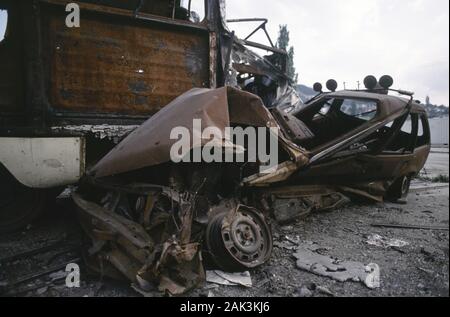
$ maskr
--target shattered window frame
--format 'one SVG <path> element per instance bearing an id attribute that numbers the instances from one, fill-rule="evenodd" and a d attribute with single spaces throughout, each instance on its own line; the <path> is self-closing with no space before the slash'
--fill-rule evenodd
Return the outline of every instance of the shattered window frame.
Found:
<path id="1" fill-rule="evenodd" d="M 376 118 L 380 111 L 380 102 L 375 99 L 358 98 L 348 97 L 341 97 L 329 96 L 325 95 L 320 98 L 315 100 L 311 103 L 307 104 L 307 107 L 303 109 L 298 113 L 295 116 L 300 119 L 304 113 L 307 113 L 308 109 L 312 109 L 320 104 L 322 105 L 319 109 L 315 109 L 311 118 L 315 118 L 317 115 L 326 116 L 332 112 L 338 112 L 342 114 L 350 117 L 359 119 L 365 121 L 361 123 L 364 124 L 370 122 Z M 373 116 L 367 120 L 358 116 L 353 116 L 346 113 L 341 110 L 344 102 L 348 100 L 363 101 L 370 102 L 376 105 L 376 109 L 373 113 Z M 322 111 L 328 104 L 329 106 L 328 110 L 324 113 Z M 343 100 L 343 103 L 339 105 L 335 104 L 339 100 Z M 329 101 L 332 100 L 331 104 Z"/>
<path id="2" fill-rule="evenodd" d="M 403 155 L 412 154 L 416 148 L 418 127 L 418 115 L 414 113 L 407 113 L 402 116 L 397 118 L 384 126 L 389 129 L 386 134 L 388 135 L 394 133 L 392 139 L 384 145 L 381 151 L 381 155 Z M 404 147 L 397 148 L 392 148 L 392 147 L 403 143 Z M 408 129 L 408 120 L 410 123 L 410 129 Z M 408 131 L 404 131 L 405 127 L 406 127 Z M 392 123 L 391 127 L 387 126 Z M 402 126 L 398 127 L 399 123 Z M 404 120 L 403 124 L 401 122 Z M 393 131 L 396 129 L 396 132 Z"/>
<path id="3" fill-rule="evenodd" d="M 429 122 L 425 114 L 419 114 L 418 122 L 419 126 L 418 135 L 417 133 L 416 149 L 424 146 L 428 146 L 431 144 L 430 129 Z"/>
<path id="4" fill-rule="evenodd" d="M 206 20 L 207 16 L 206 14 L 207 10 L 207 2 L 204 0 L 180 0 L 180 7 L 187 9 L 189 14 L 188 18 L 190 22 L 195 23 L 201 24 L 202 23 Z M 194 3 L 198 4 L 199 8 L 202 6 L 201 12 L 194 10 L 198 6 L 192 6 L 193 2 Z M 195 12 L 198 16 L 198 20 L 196 21 L 192 19 L 197 19 L 191 15 Z M 187 7 L 186 8 L 185 3 L 187 3 Z M 203 5 L 200 4 L 203 3 Z"/>
<path id="5" fill-rule="evenodd" d="M 377 101 L 373 100 L 364 99 L 350 98 L 342 98 L 343 101 L 339 109 L 340 112 L 345 115 L 362 120 L 369 122 L 374 119 L 379 111 L 379 104 Z M 347 106 L 345 102 L 352 102 L 357 107 L 362 106 L 366 106 L 371 107 L 375 106 L 375 109 L 371 110 L 366 109 L 364 112 L 358 111 L 357 113 L 351 114 L 345 111 L 349 110 L 343 108 Z M 367 119 L 366 116 L 371 116 Z"/>

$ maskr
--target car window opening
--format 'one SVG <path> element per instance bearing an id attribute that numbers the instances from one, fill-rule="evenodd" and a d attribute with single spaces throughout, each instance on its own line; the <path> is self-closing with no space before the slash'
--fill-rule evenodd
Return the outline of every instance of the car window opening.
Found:
<path id="1" fill-rule="evenodd" d="M 401 154 L 413 151 L 412 150 L 416 135 L 417 117 L 408 113 L 408 117 L 403 124 L 404 116 L 388 123 L 362 141 L 368 153 L 369 152 L 376 152 L 381 151 L 385 154 Z M 402 124 L 398 132 L 394 134 L 400 125 Z"/>
<path id="2" fill-rule="evenodd" d="M 312 150 L 317 148 L 347 134 L 376 117 L 378 106 L 377 102 L 373 100 L 334 98 L 325 98 L 318 101 L 316 105 L 311 106 L 300 112 L 294 117 L 290 116 L 289 131 L 298 131 L 298 136 L 294 137 L 294 141 L 308 150 Z"/>
<path id="3" fill-rule="evenodd" d="M 252 93 L 260 97 L 267 108 L 272 108 L 273 103 L 276 98 L 277 90 L 278 86 L 276 82 L 267 76 L 263 75 L 255 75 L 248 73 L 239 73 L 237 77 L 237 81 L 239 86 L 245 91 Z"/>
<path id="4" fill-rule="evenodd" d="M 199 23 L 203 21 L 205 17 L 205 1 L 203 0 L 182 0 L 179 4 L 179 11 L 182 12 L 186 12 L 181 14 L 181 19 L 185 19 L 195 23 Z"/>

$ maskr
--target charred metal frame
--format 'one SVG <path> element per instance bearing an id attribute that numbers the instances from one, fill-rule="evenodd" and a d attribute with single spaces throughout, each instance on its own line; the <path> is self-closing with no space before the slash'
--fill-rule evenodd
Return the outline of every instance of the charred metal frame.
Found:
<path id="1" fill-rule="evenodd" d="M 24 107 L 22 112 L 9 113 L 1 112 L 1 120 L 0 135 L 9 136 L 30 136 L 34 135 L 51 136 L 56 134 L 48 127 L 59 124 L 77 124 L 81 123 L 102 124 L 106 122 L 125 125 L 143 122 L 149 116 L 131 115 L 119 115 L 111 113 L 73 112 L 55 111 L 50 104 L 48 96 L 47 73 L 44 66 L 44 61 L 42 25 L 42 6 L 51 6 L 63 8 L 69 1 L 61 0 L 31 0 L 22 1 L 18 4 L 8 0 L 1 6 L 9 10 L 10 5 L 15 7 L 23 20 L 23 25 L 20 30 L 10 30 L 17 34 L 13 35 L 20 38 L 24 46 L 23 50 L 24 60 L 23 66 L 25 77 L 23 85 L 25 93 Z M 209 43 L 209 80 L 208 87 L 215 88 L 220 80 L 217 79 L 218 61 L 218 50 L 219 46 L 217 34 L 220 32 L 218 6 L 217 1 L 205 0 L 205 19 L 200 23 L 195 23 L 162 17 L 140 12 L 140 8 L 145 1 L 140 1 L 139 6 L 133 11 L 82 2 L 77 2 L 83 12 L 90 12 L 118 19 L 127 19 L 141 23 L 154 23 L 171 28 L 181 28 L 195 32 L 205 33 Z"/>
<path id="2" fill-rule="evenodd" d="M 236 23 L 259 22 L 263 22 L 259 26 L 254 29 L 248 36 L 243 39 L 243 42 L 248 46 L 268 51 L 281 55 L 283 58 L 283 64 L 282 71 L 286 73 L 287 61 L 287 52 L 276 47 L 273 42 L 266 28 L 267 22 L 268 24 L 268 19 L 260 18 L 246 18 L 242 19 L 231 19 L 227 20 L 227 23 Z M 252 36 L 258 32 L 259 30 L 263 30 L 271 46 L 269 46 L 254 42 L 249 40 Z"/>
<path id="3" fill-rule="evenodd" d="M 21 31 L 14 30 L 23 43 L 23 65 L 25 77 L 23 87 L 25 97 L 23 111 L 15 113 L 1 113 L 0 119 L 2 123 L 0 129 L 0 136 L 64 136 L 59 132 L 55 132 L 50 126 L 88 124 L 96 125 L 101 124 L 134 125 L 142 122 L 147 119 L 148 115 L 118 114 L 112 112 L 97 113 L 90 111 L 70 111 L 59 109 L 54 109 L 49 95 L 50 89 L 47 60 L 48 52 L 44 52 L 45 36 L 42 29 L 43 13 L 43 8 L 63 8 L 69 2 L 65 0 L 32 0 L 22 1 L 18 4 L 8 0 L 3 0 L 6 4 L 6 8 L 13 5 L 24 19 Z M 209 38 L 209 80 L 208 87 L 212 88 L 221 87 L 227 84 L 226 79 L 234 45 L 243 44 L 271 52 L 282 57 L 283 65 L 281 72 L 285 72 L 287 53 L 275 47 L 266 29 L 267 19 L 250 19 L 230 20 L 229 23 L 236 22 L 261 21 L 261 25 L 244 40 L 239 40 L 225 28 L 220 11 L 221 0 L 205 0 L 205 19 L 199 23 L 179 20 L 168 17 L 164 17 L 141 12 L 147 0 L 140 0 L 135 8 L 130 10 L 78 1 L 81 11 L 95 14 L 101 17 L 109 17 L 117 20 L 126 18 L 131 24 L 137 23 L 161 25 L 170 28 L 177 28 L 189 30 L 203 34 Z M 271 43 L 271 47 L 249 41 L 250 37 L 262 28 Z M 70 136 L 75 133 L 65 133 Z"/>
<path id="4" fill-rule="evenodd" d="M 199 24 L 186 21 L 176 20 L 174 17 L 168 18 L 140 12 L 139 11 L 131 12 L 127 10 L 116 8 L 83 3 L 79 3 L 80 9 L 101 14 L 105 14 L 117 18 L 129 18 L 131 22 L 132 20 L 141 21 L 145 23 L 154 23 L 171 27 L 187 28 L 195 32 L 201 32 L 208 33 L 210 37 L 210 45 L 213 40 L 214 42 L 215 34 L 214 27 L 215 22 L 209 19 L 209 15 L 205 17 L 205 21 Z M 74 123 L 80 122 L 93 121 L 94 123 L 97 121 L 104 122 L 104 119 L 114 122 L 118 122 L 123 125 L 125 121 L 137 123 L 143 121 L 149 117 L 147 116 L 142 116 L 107 114 L 81 113 L 54 112 L 53 114 L 57 118 L 59 117 L 64 118 L 71 117 Z M 210 86 L 215 82 L 214 76 L 216 65 L 213 65 L 215 53 L 213 51 L 216 47 L 210 47 Z M 65 5 L 65 1 L 57 0 L 38 0 L 41 2 L 60 6 Z M 206 5 L 209 1 L 205 1 L 205 13 L 209 9 Z"/>

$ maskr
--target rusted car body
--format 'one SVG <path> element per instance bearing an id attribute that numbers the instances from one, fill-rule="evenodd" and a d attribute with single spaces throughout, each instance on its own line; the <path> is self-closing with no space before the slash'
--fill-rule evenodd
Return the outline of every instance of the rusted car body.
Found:
<path id="1" fill-rule="evenodd" d="M 322 93 L 298 111 L 290 112 L 276 108 L 268 110 L 261 98 L 230 86 L 218 89 L 194 89 L 180 96 L 126 138 L 94 167 L 85 183 L 74 197 L 81 214 L 89 220 L 81 222 L 88 227 L 93 215 L 96 219 L 95 223 L 102 228 L 108 228 L 106 237 L 93 228 L 87 230 L 96 244 L 100 243 L 105 249 L 96 249 L 92 255 L 100 256 L 106 263 L 125 270 L 124 274 L 135 282 L 149 281 L 146 276 L 160 284 L 160 290 L 174 294 L 183 292 L 201 282 L 204 275 L 200 258 L 209 259 L 212 264 L 228 271 L 248 269 L 261 265 L 268 259 L 272 245 L 270 229 L 266 223 L 271 216 L 280 222 L 290 221 L 314 211 L 337 208 L 355 197 L 374 201 L 397 200 L 407 197 L 410 179 L 422 169 L 430 150 L 430 137 L 426 113 L 420 105 L 412 100 L 388 95 L 386 91 L 347 91 Z M 189 127 L 192 134 L 201 133 L 190 126 L 194 119 L 202 120 L 204 128 L 213 127 L 222 130 L 230 126 L 279 128 L 280 162 L 275 172 L 261 174 L 253 163 L 172 163 L 169 153 L 175 141 L 171 139 L 171 129 L 178 126 Z M 143 247 L 128 239 L 134 235 L 122 224 L 130 224 L 134 230 L 151 233 L 146 245 L 161 251 L 168 242 L 172 247 L 170 253 L 177 265 L 172 275 L 154 271 L 160 261 L 165 261 L 166 254 L 160 251 L 156 260 L 154 253 L 149 257 L 133 257 L 135 247 L 141 252 Z M 202 148 L 213 142 L 214 146 L 235 150 L 239 145 L 227 140 L 213 138 L 191 143 L 189 149 Z M 133 259 L 134 265 L 119 263 L 104 252 L 119 252 L 122 259 Z M 164 226 L 174 229 L 168 236 L 166 231 L 154 231 L 154 227 L 165 214 Z M 117 225 L 106 221 L 107 217 L 100 217 L 95 213 L 115 214 Z M 160 202 L 169 197 L 164 208 Z M 203 258 L 198 255 L 202 249 Z"/>
<path id="2" fill-rule="evenodd" d="M 80 189 L 73 197 L 80 214 L 81 223 L 93 242 L 85 256 L 94 269 L 107 267 L 116 277 L 119 272 L 144 289 L 148 282 L 157 282 L 160 290 L 172 294 L 180 294 L 204 282 L 203 257 L 213 266 L 229 271 L 237 271 L 256 267 L 266 262 L 270 256 L 272 247 L 271 231 L 262 212 L 246 205 L 233 194 L 235 177 L 225 179 L 224 175 L 232 176 L 239 173 L 240 166 L 231 164 L 224 168 L 215 164 L 171 164 L 170 149 L 175 142 L 171 137 L 171 128 L 178 126 L 191 126 L 193 117 L 204 121 L 205 127 L 215 127 L 223 130 L 233 124 L 264 127 L 277 124 L 258 96 L 229 86 L 217 89 L 194 89 L 179 97 L 134 131 L 122 142 L 91 169 Z M 215 139 L 216 147 L 227 147 L 234 151 L 235 146 L 221 139 Z M 284 139 L 287 149 L 292 146 L 292 155 L 297 154 L 295 145 Z M 201 147 L 208 141 L 203 139 L 199 144 L 192 143 L 190 149 Z"/>
<path id="3" fill-rule="evenodd" d="M 418 174 L 425 164 L 431 149 L 429 124 L 424 108 L 411 98 L 404 98 L 388 95 L 387 89 L 362 91 L 345 91 L 322 94 L 310 102 L 301 110 L 295 113 L 286 114 L 279 111 L 274 111 L 274 116 L 280 124 L 280 128 L 295 143 L 305 149 L 308 160 L 307 167 L 298 168 L 273 189 L 261 191 L 262 198 L 280 204 L 280 197 L 286 198 L 282 206 L 300 203 L 289 198 L 302 196 L 301 203 L 306 209 L 300 208 L 300 213 L 321 209 L 334 208 L 346 199 L 342 196 L 357 197 L 379 202 L 386 200 L 397 201 L 407 198 L 411 179 Z M 282 207 L 274 210 L 279 221 L 288 221 L 297 215 L 290 208 Z M 264 177 L 253 176 L 243 181 L 245 185 L 256 186 L 266 185 Z M 319 199 L 320 195 L 313 194 L 325 190 L 330 195 Z"/>
<path id="4" fill-rule="evenodd" d="M 194 87 L 216 87 L 219 64 L 217 14 L 220 10 L 212 0 L 210 5 L 203 1 L 202 21 L 193 19 L 179 1 L 164 0 L 154 1 L 124 1 L 108 0 L 100 1 L 28 0 L 22 1 L 0 0 L 0 10 L 7 13 L 6 33 L 0 44 L 0 177 L 2 210 L 0 214 L 0 231 L 16 230 L 36 218 L 44 207 L 46 200 L 64 186 L 77 183 L 87 169 L 110 150 L 123 137 L 177 96 Z M 80 27 L 69 28 L 66 24 L 68 3 L 76 3 L 80 9 Z"/>
<path id="5" fill-rule="evenodd" d="M 300 100 L 286 72 L 286 53 L 274 47 L 239 39 L 226 26 L 222 0 L 205 0 L 202 19 L 187 6 L 173 0 L 137 1 L 93 0 L 78 1 L 82 15 L 82 28 L 68 28 L 64 25 L 67 1 L 57 0 L 14 1 L 0 0 L 0 8 L 9 12 L 7 37 L 0 44 L 0 102 L 0 142 L 14 146 L 13 138 L 32 142 L 36 138 L 48 145 L 56 138 L 73 140 L 71 148 L 76 154 L 72 161 L 62 154 L 68 146 L 56 147 L 55 157 L 43 157 L 42 168 L 20 176 L 26 165 L 17 166 L 5 154 L 0 161 L 3 206 L 0 230 L 17 227 L 30 220 L 43 205 L 41 195 L 44 190 L 81 181 L 73 198 L 79 212 L 80 222 L 88 237 L 84 257 L 89 267 L 108 276 L 126 278 L 142 292 L 155 282 L 162 292 L 181 294 L 204 283 L 206 266 L 217 267 L 230 272 L 254 268 L 268 261 L 273 247 L 269 222 L 272 215 L 278 222 L 287 222 L 316 210 L 337 208 L 355 196 L 377 201 L 402 199 L 407 193 L 409 179 L 421 169 L 429 152 L 429 130 L 425 113 L 415 101 L 391 96 L 384 90 L 322 93 L 305 105 Z M 260 173 L 260 162 L 221 163 L 172 163 L 170 156 L 172 127 L 183 126 L 193 135 L 201 133 L 191 124 L 194 119 L 202 120 L 203 128 L 212 127 L 222 131 L 228 127 L 272 128 L 278 130 L 279 164 L 273 173 Z M 235 153 L 249 150 L 230 139 L 201 139 L 189 147 L 191 151 L 211 144 Z M 64 177 L 57 173 L 50 179 L 42 176 L 48 167 L 60 168 L 72 165 L 75 172 Z M 249 46 L 269 51 L 269 56 L 262 57 L 250 50 Z M 402 132 L 406 122 L 410 122 L 411 133 Z M 41 182 L 31 184 L 27 174 Z M 29 161 L 38 167 L 42 162 Z"/>
<path id="6" fill-rule="evenodd" d="M 0 0 L 0 11 L 7 14 L 6 32 L 0 43 L 0 187 L 0 199 L 3 209 L 0 213 L 0 231 L 16 230 L 33 220 L 43 209 L 47 200 L 55 196 L 62 187 L 77 183 L 94 164 L 105 155 L 125 136 L 177 97 L 193 88 L 215 88 L 231 85 L 258 93 L 268 106 L 300 107 L 300 100 L 285 73 L 287 53 L 274 47 L 239 39 L 226 27 L 224 0 L 158 0 L 152 1 L 86 0 L 78 1 L 56 0 Z M 68 3 L 78 4 L 80 11 L 80 27 L 68 27 L 65 22 L 69 13 L 65 8 Z M 249 50 L 249 46 L 265 49 L 270 55 L 261 57 Z"/>
<path id="7" fill-rule="evenodd" d="M 286 73 L 287 53 L 274 47 L 251 42 L 249 37 L 239 40 L 226 26 L 223 0 L 195 0 L 191 1 L 167 0 L 142 1 L 92 0 L 75 1 L 55 0 L 28 0 L 24 1 L 0 0 L 0 10 L 7 11 L 7 26 L 5 36 L 0 43 L 0 186 L 0 231 L 11 231 L 26 225 L 44 209 L 46 198 L 66 185 L 75 184 L 124 137 L 162 109 L 175 98 L 192 88 L 216 88 L 228 86 L 257 94 L 268 108 L 298 109 L 302 105 Z M 206 225 L 209 261 L 233 270 L 255 267 L 265 262 L 271 254 L 271 233 L 265 219 L 257 209 L 239 204 L 239 200 L 209 204 L 213 192 L 204 190 L 204 168 L 199 168 L 188 187 L 180 185 L 179 172 L 160 173 L 161 183 L 151 177 L 141 189 L 134 175 L 131 182 L 98 184 L 91 175 L 85 177 L 74 199 L 80 210 L 80 219 L 92 243 L 86 250 L 86 261 L 91 267 L 111 276 L 126 276 L 143 289 L 150 280 L 158 282 L 162 291 L 178 294 L 198 285 L 204 278 L 201 254 L 202 242 Z M 81 15 L 81 27 L 68 27 L 66 6 L 69 2 L 78 4 Z M 246 92 L 244 100 L 253 102 L 262 119 L 270 116 L 258 97 Z M 247 48 L 265 49 L 269 54 L 263 58 Z M 128 214 L 131 199 L 137 214 Z M 223 237 L 227 237 L 227 245 L 221 245 Z M 86 188 L 92 188 L 91 195 L 86 195 Z M 256 31 L 264 28 L 266 20 Z M 247 119 L 254 115 L 247 112 Z"/>

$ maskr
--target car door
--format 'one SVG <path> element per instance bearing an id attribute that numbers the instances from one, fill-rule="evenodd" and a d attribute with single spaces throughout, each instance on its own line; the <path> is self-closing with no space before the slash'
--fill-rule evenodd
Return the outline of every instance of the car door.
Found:
<path id="1" fill-rule="evenodd" d="M 343 149 L 331 157 L 309 167 L 309 169 L 301 172 L 295 181 L 308 180 L 318 183 L 326 182 L 330 184 L 346 184 L 367 182 L 394 179 L 402 175 L 408 175 L 414 173 L 422 165 L 422 161 L 417 158 L 423 159 L 423 154 L 420 154 L 427 151 L 423 146 L 416 149 L 417 137 L 419 126 L 419 119 L 418 115 L 409 113 L 389 123 L 373 132 L 364 139 L 357 141 Z"/>
<path id="2" fill-rule="evenodd" d="M 413 173 L 420 162 L 416 162 L 418 155 L 416 147 L 419 125 L 419 118 L 417 114 L 410 113 L 401 128 L 393 138 L 379 151 L 373 154 L 364 154 L 355 158 L 359 163 L 359 165 L 364 166 L 363 171 L 364 178 L 368 180 L 376 180 L 393 179 Z M 396 125 L 393 122 L 392 128 Z"/>

